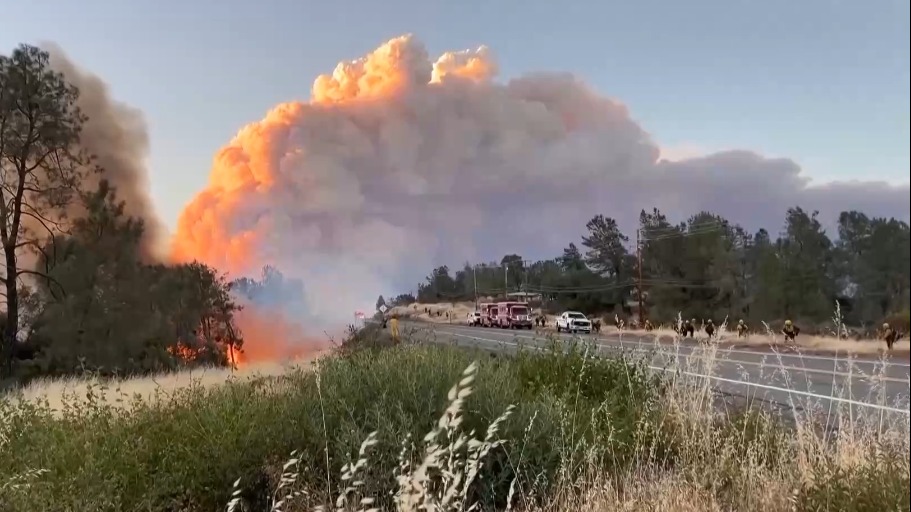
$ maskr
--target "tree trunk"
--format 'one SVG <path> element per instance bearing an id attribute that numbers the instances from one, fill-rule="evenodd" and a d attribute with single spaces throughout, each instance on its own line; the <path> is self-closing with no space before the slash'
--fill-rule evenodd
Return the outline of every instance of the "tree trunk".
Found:
<path id="1" fill-rule="evenodd" d="M 3 368 L 2 377 L 12 377 L 13 359 L 18 328 L 19 313 L 18 309 L 17 278 L 16 280 L 17 263 L 14 249 L 5 248 L 6 272 L 6 277 L 5 281 L 7 305 L 7 317 L 2 338 L 2 347 L 0 360 Z"/>

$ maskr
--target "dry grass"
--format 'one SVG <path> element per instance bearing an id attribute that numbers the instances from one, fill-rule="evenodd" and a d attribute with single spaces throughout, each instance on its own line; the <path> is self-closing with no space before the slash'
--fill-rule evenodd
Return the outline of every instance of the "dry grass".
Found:
<path id="1" fill-rule="evenodd" d="M 307 357 L 283 363 L 273 362 L 261 362 L 246 364 L 236 370 L 223 367 L 198 367 L 150 376 L 142 376 L 123 379 L 103 379 L 88 377 L 73 377 L 57 379 L 36 379 L 23 388 L 10 391 L 8 396 L 15 401 L 44 404 L 58 413 L 67 408 L 77 407 L 93 402 L 100 402 L 111 407 L 126 408 L 135 401 L 139 400 L 146 404 L 154 404 L 178 391 L 192 387 L 211 388 L 220 386 L 230 381 L 240 382 L 283 375 L 296 369 L 307 367 L 307 363 L 318 358 L 320 354 L 312 354 Z"/>
<path id="2" fill-rule="evenodd" d="M 401 316 L 406 316 L 412 319 L 417 320 L 434 323 L 442 323 L 465 324 L 469 313 L 474 311 L 474 303 L 458 302 L 430 304 L 417 303 L 407 306 L 397 306 L 392 308 L 390 313 Z M 430 313 L 425 313 L 425 308 L 429 309 Z M 448 311 L 450 313 L 450 317 L 445 316 Z M 437 312 L 441 313 L 440 316 L 435 316 Z"/>

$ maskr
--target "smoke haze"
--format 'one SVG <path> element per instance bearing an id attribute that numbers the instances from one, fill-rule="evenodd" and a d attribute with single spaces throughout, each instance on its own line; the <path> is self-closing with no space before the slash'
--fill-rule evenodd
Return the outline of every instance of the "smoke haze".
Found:
<path id="1" fill-rule="evenodd" d="M 859 209 L 873 215 L 909 218 L 909 187 L 876 182 L 846 182 L 812 186 L 793 160 L 767 158 L 748 151 L 729 151 L 675 161 L 661 160 L 659 148 L 619 102 L 603 97 L 567 74 L 535 74 L 500 83 L 494 81 L 498 68 L 489 49 L 448 53 L 432 61 L 421 43 L 409 34 L 389 41 L 365 57 L 339 64 L 332 73 L 315 78 L 310 101 L 279 104 L 260 121 L 246 126 L 215 157 L 208 186 L 182 211 L 172 251 L 177 259 L 198 258 L 227 271 L 255 275 L 266 262 L 305 282 L 307 303 L 304 319 L 321 324 L 351 320 L 354 309 L 372 310 L 377 294 L 408 290 L 436 264 L 495 258 L 507 253 L 550 257 L 579 237 L 586 221 L 598 212 L 617 218 L 628 231 L 633 230 L 640 210 L 656 206 L 677 221 L 705 208 L 750 228 L 766 227 L 774 234 L 782 225 L 786 208 L 796 205 L 819 210 L 828 223 L 843 209 Z"/>
<path id="2" fill-rule="evenodd" d="M 98 158 L 96 162 L 103 170 L 102 174 L 89 173 L 82 185 L 87 190 L 95 189 L 100 179 L 105 178 L 117 188 L 117 198 L 125 202 L 124 213 L 144 220 L 146 230 L 142 242 L 142 252 L 149 259 L 157 260 L 166 256 L 166 232 L 155 212 L 149 193 L 149 178 L 145 163 L 149 150 L 149 138 L 144 118 L 141 111 L 116 101 L 111 97 L 107 84 L 99 77 L 78 67 L 57 44 L 48 42 L 40 45 L 50 56 L 50 66 L 56 71 L 63 73 L 67 81 L 78 88 L 80 93 L 77 105 L 88 118 L 81 135 L 81 147 Z"/>

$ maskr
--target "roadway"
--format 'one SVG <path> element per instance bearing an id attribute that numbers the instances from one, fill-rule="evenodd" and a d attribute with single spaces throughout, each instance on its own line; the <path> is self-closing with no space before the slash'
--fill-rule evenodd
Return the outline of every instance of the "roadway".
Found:
<path id="1" fill-rule="evenodd" d="M 640 358 L 654 371 L 679 373 L 695 379 L 711 379 L 712 387 L 721 394 L 760 400 L 794 409 L 827 411 L 844 410 L 866 416 L 875 411 L 905 417 L 909 416 L 909 392 L 911 380 L 911 364 L 897 358 L 878 359 L 835 355 L 788 353 L 761 349 L 706 347 L 693 343 L 659 343 L 651 336 L 632 334 L 608 334 L 576 335 L 493 329 L 461 325 L 403 322 L 403 327 L 413 331 L 420 339 L 438 343 L 510 352 L 522 347 L 540 351 L 554 336 L 562 340 L 581 339 L 589 341 L 602 357 L 621 352 Z"/>

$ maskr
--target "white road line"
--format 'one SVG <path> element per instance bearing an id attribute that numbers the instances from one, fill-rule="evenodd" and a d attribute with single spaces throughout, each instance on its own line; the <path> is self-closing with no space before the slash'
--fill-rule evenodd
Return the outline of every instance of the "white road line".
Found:
<path id="1" fill-rule="evenodd" d="M 835 362 L 850 362 L 855 365 L 864 364 L 880 364 L 880 361 L 873 361 L 865 359 L 859 359 L 849 353 L 842 357 L 832 357 L 798 353 L 792 354 L 779 352 L 773 348 L 771 352 L 763 352 L 734 348 L 718 348 L 721 352 L 753 355 L 767 357 L 774 355 L 784 358 L 794 358 Z M 653 341 L 643 341 L 639 339 L 625 340 L 617 335 L 606 335 L 602 336 L 594 336 L 595 339 L 622 344 L 629 343 L 651 347 L 673 347 L 674 345 Z M 895 361 L 887 361 L 886 365 L 911 368 L 911 364 Z M 438 325 L 455 329 L 472 329 L 468 327 L 443 324 Z M 531 337 L 514 333 L 513 337 L 535 340 L 540 338 Z M 680 346 L 692 351 L 698 347 L 681 344 Z"/>
<path id="2" fill-rule="evenodd" d="M 910 410 L 877 404 L 838 397 L 830 395 L 828 396 L 824 395 L 768 385 L 756 383 L 748 381 L 743 381 L 679 370 L 658 367 L 647 365 L 649 369 L 682 374 L 693 377 L 704 378 L 727 383 L 746 386 L 798 395 L 808 397 L 839 402 L 848 404 L 904 414 L 911 414 Z M 502 340 L 496 340 L 487 338 L 483 338 L 450 332 L 449 334 L 455 336 L 498 344 L 503 344 L 516 347 L 522 347 L 523 345 Z M 528 346 L 524 347 L 543 352 L 544 347 Z"/>
<path id="3" fill-rule="evenodd" d="M 820 399 L 835 401 L 849 404 L 905 414 L 911 414 L 911 411 L 894 407 L 853 400 L 839 397 L 822 395 L 814 393 L 795 390 L 745 381 L 741 381 L 720 377 L 670 369 L 648 366 L 652 369 L 684 374 L 690 376 L 704 378 L 740 385 L 745 385 L 775 391 L 781 391 L 793 394 Z"/>

